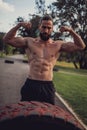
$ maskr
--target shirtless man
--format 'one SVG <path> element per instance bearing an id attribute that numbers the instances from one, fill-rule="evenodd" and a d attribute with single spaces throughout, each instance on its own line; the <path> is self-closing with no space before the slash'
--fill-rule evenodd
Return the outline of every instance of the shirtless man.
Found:
<path id="1" fill-rule="evenodd" d="M 21 94 L 22 98 L 21 101 L 29 101 L 33 100 L 37 101 L 46 102 L 53 104 L 55 104 L 55 89 L 52 79 L 53 81 L 53 68 L 61 52 L 65 51 L 66 52 L 72 52 L 78 50 L 83 50 L 85 47 L 85 45 L 82 39 L 81 38 L 73 29 L 66 26 L 62 26 L 60 29 L 61 33 L 67 31 L 72 35 L 73 39 L 74 42 L 66 42 L 61 40 L 53 41 L 50 37 L 53 30 L 53 23 L 52 18 L 48 15 L 46 15 L 41 19 L 39 29 L 40 33 L 39 37 L 35 38 L 29 37 L 17 37 L 15 36 L 17 31 L 20 27 L 22 27 L 30 29 L 31 27 L 31 23 L 29 23 L 23 22 L 19 23 L 8 32 L 3 38 L 4 42 L 12 46 L 17 47 L 21 47 L 25 48 L 27 56 L 28 56 L 29 64 L 29 72 L 28 77 L 26 81 L 21 90 Z"/>

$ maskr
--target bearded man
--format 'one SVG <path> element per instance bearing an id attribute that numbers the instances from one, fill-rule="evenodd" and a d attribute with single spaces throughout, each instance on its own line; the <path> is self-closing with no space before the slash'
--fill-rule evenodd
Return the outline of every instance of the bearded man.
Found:
<path id="1" fill-rule="evenodd" d="M 34 101 L 47 102 L 53 104 L 55 104 L 55 89 L 53 81 L 53 69 L 62 51 L 63 52 L 71 52 L 75 51 L 82 50 L 85 48 L 85 44 L 81 38 L 71 27 L 63 26 L 60 28 L 60 32 L 62 33 L 66 31 L 70 33 L 70 34 L 73 38 L 73 42 L 66 42 L 61 40 L 57 40 L 55 41 L 51 39 L 51 34 L 53 30 L 53 21 L 51 17 L 52 16 L 46 15 L 41 18 L 39 28 L 39 35 L 37 38 L 27 37 L 18 37 L 16 36 L 17 30 L 21 27 L 28 28 L 26 29 L 30 29 L 32 28 L 31 23 L 23 22 L 18 23 L 15 27 L 14 27 L 5 35 L 3 39 L 5 43 L 15 47 L 21 48 L 21 47 L 25 48 L 28 59 L 29 69 L 28 76 L 21 90 L 21 101 Z"/>

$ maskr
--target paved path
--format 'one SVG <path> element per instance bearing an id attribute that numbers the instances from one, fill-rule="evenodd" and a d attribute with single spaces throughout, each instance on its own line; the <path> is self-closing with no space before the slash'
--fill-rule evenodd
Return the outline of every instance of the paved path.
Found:
<path id="1" fill-rule="evenodd" d="M 28 71 L 29 67 L 28 64 L 24 63 L 23 62 L 23 56 L 18 55 L 16 56 L 0 59 L 0 106 L 7 105 L 5 104 L 15 103 L 19 102 L 21 97 L 20 92 L 20 90 L 26 79 L 28 75 Z M 62 100 L 61 99 L 59 95 L 55 95 L 56 99 L 56 105 L 60 106 L 62 108 L 68 111 L 70 111 L 64 101 Z M 14 63 L 13 64 L 5 63 L 5 59 L 6 60 L 14 61 Z"/>
<path id="2" fill-rule="evenodd" d="M 25 81 L 28 74 L 28 69 L 29 69 L 27 64 L 26 64 L 21 61 L 17 61 L 15 60 L 14 64 L 11 64 L 5 63 L 5 59 L 0 59 L 0 105 L 5 105 L 5 104 L 18 102 L 20 99 L 20 90 L 22 86 Z M 10 60 L 12 60 L 11 58 Z"/>

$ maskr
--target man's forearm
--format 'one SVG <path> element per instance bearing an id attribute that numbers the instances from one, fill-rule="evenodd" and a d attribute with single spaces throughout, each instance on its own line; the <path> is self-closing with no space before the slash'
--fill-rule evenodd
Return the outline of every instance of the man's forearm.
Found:
<path id="1" fill-rule="evenodd" d="M 81 37 L 72 29 L 71 28 L 70 33 L 73 37 L 74 39 L 74 43 L 78 46 L 83 49 L 85 48 L 85 45 Z"/>
<path id="2" fill-rule="evenodd" d="M 19 24 L 18 24 L 14 27 L 7 33 L 6 34 L 3 38 L 4 41 L 6 42 L 11 39 L 15 37 L 17 31 L 21 26 L 20 22 Z"/>
<path id="3" fill-rule="evenodd" d="M 79 49 L 84 49 L 86 45 L 85 44 L 80 36 L 71 28 L 66 26 L 62 26 L 60 29 L 61 32 L 65 32 L 68 31 L 70 33 L 74 40 L 74 44 L 78 46 Z"/>

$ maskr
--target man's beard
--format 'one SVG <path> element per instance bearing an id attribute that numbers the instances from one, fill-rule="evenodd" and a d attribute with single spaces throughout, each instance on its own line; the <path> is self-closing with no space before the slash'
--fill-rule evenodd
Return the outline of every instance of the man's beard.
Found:
<path id="1" fill-rule="evenodd" d="M 51 37 L 50 33 L 49 35 L 46 33 L 40 33 L 40 38 L 45 41 L 49 40 L 50 36 Z"/>

